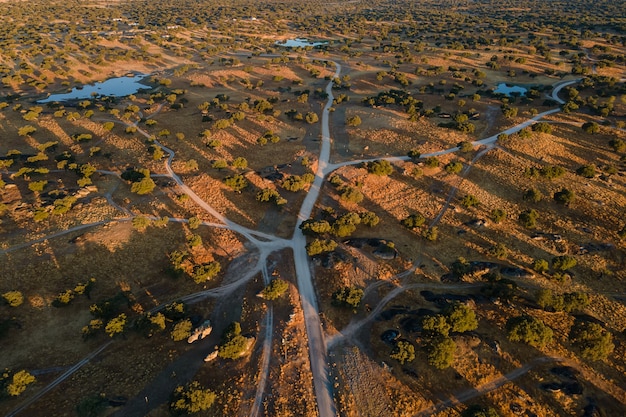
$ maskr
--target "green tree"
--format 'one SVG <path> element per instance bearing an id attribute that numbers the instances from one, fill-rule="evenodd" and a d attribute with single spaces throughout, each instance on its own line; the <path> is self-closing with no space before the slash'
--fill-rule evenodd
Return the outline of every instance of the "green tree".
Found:
<path id="1" fill-rule="evenodd" d="M 437 337 L 430 345 L 428 353 L 428 363 L 438 369 L 445 369 L 451 366 L 454 360 L 454 356 L 456 349 L 456 344 L 450 337 Z"/>
<path id="2" fill-rule="evenodd" d="M 305 117 L 305 119 L 309 124 L 313 124 L 319 121 L 318 115 L 316 113 L 312 112 L 308 112 Z"/>
<path id="3" fill-rule="evenodd" d="M 152 192 L 156 186 L 156 183 L 148 176 L 147 176 L 137 182 L 133 182 L 131 186 L 131 192 L 135 193 L 139 195 L 143 195 L 148 194 Z"/>
<path id="4" fill-rule="evenodd" d="M 410 229 L 414 229 L 421 226 L 425 223 L 426 220 L 424 216 L 419 213 L 415 213 L 417 214 L 412 214 L 410 215 L 406 218 L 401 221 L 401 224 L 405 227 Z"/>
<path id="5" fill-rule="evenodd" d="M 552 258 L 552 263 L 553 269 L 556 271 L 563 272 L 569 270 L 577 265 L 577 261 L 574 257 L 566 255 L 563 255 Z"/>
<path id="6" fill-rule="evenodd" d="M 410 342 L 406 341 L 399 341 L 394 348 L 390 355 L 391 358 L 397 360 L 403 365 L 407 362 L 412 362 L 415 358 L 415 348 Z"/>
<path id="7" fill-rule="evenodd" d="M 445 165 L 444 168 L 448 173 L 453 174 L 457 174 L 461 172 L 463 168 L 463 164 L 461 162 L 455 161 L 456 162 L 451 162 Z"/>
<path id="8" fill-rule="evenodd" d="M 274 300 L 279 298 L 286 292 L 289 287 L 289 283 L 286 281 L 279 278 L 276 278 L 269 283 L 263 290 L 260 295 L 265 299 L 270 300 Z"/>
<path id="9" fill-rule="evenodd" d="M 480 203 L 477 197 L 471 194 L 468 194 L 463 197 L 460 204 L 467 208 L 474 207 L 478 206 Z"/>
<path id="10" fill-rule="evenodd" d="M 500 223 L 507 218 L 507 214 L 504 210 L 496 208 L 491 211 L 491 216 L 492 220 L 496 223 Z"/>
<path id="11" fill-rule="evenodd" d="M 311 242 L 306 245 L 307 255 L 312 256 L 317 255 L 326 252 L 331 252 L 335 250 L 337 246 L 337 244 L 334 240 L 330 240 L 326 239 L 326 240 L 315 239 L 315 240 Z"/>
<path id="12" fill-rule="evenodd" d="M 444 314 L 451 327 L 451 331 L 460 333 L 475 330 L 478 326 L 478 322 L 474 310 L 466 304 L 460 303 L 457 302 L 449 306 L 444 309 Z"/>
<path id="13" fill-rule="evenodd" d="M 241 169 L 246 169 L 248 166 L 248 162 L 246 158 L 240 157 L 238 157 L 233 160 L 232 165 L 234 168 Z"/>
<path id="14" fill-rule="evenodd" d="M 226 177 L 224 180 L 224 183 L 235 191 L 239 193 L 240 192 L 247 187 L 249 183 L 248 182 L 243 175 L 239 174 L 234 175 Z"/>
<path id="15" fill-rule="evenodd" d="M 598 133 L 600 129 L 599 127 L 600 127 L 598 123 L 594 122 L 585 122 L 587 123 L 583 123 L 582 127 L 583 131 L 584 131 L 591 134 Z"/>
<path id="16" fill-rule="evenodd" d="M 461 417 L 500 417 L 496 410 L 494 408 L 475 404 L 469 407 L 461 415 Z"/>
<path id="17" fill-rule="evenodd" d="M 137 216 L 132 219 L 132 224 L 133 228 L 140 231 L 144 231 L 152 222 L 152 220 L 145 216 L 140 216 L 142 215 L 138 216 Z"/>
<path id="18" fill-rule="evenodd" d="M 353 116 L 346 119 L 346 123 L 348 126 L 355 127 L 361 125 L 362 121 L 360 117 L 357 115 Z"/>
<path id="19" fill-rule="evenodd" d="M 188 225 L 191 230 L 195 230 L 196 229 L 200 226 L 202 222 L 201 221 L 198 217 L 193 216 L 188 219 Z"/>
<path id="20" fill-rule="evenodd" d="M 7 382 L 6 389 L 7 394 L 11 396 L 18 396 L 24 392 L 29 384 L 35 383 L 36 378 L 27 371 L 22 369 L 21 371 L 15 372 L 12 376 L 7 378 Z"/>
<path id="21" fill-rule="evenodd" d="M 213 404 L 216 398 L 216 394 L 209 390 L 202 387 L 199 382 L 194 381 L 184 386 L 180 386 L 176 387 L 172 395 L 172 399 L 170 403 L 170 409 L 177 415 L 186 415 L 208 410 Z"/>
<path id="22" fill-rule="evenodd" d="M 112 318 L 107 324 L 105 328 L 105 332 L 109 337 L 113 337 L 118 334 L 122 334 L 125 330 L 127 323 L 127 318 L 126 314 L 122 313 L 116 317 Z"/>
<path id="23" fill-rule="evenodd" d="M 523 196 L 523 199 L 531 202 L 536 203 L 542 200 L 544 198 L 543 197 L 542 193 L 538 190 L 534 188 L 529 188 L 531 189 L 526 190 Z"/>
<path id="24" fill-rule="evenodd" d="M 79 402 L 76 407 L 76 411 L 79 417 L 98 417 L 107 408 L 109 404 L 107 399 L 102 393 L 97 395 L 92 395 L 82 398 Z"/>
<path id="25" fill-rule="evenodd" d="M 367 226 L 372 227 L 376 226 L 380 221 L 380 219 L 375 213 L 371 212 L 368 211 L 360 214 L 361 219 L 361 223 Z"/>
<path id="26" fill-rule="evenodd" d="M 553 331 L 540 320 L 533 317 L 525 315 L 511 318 L 507 321 L 506 326 L 509 340 L 516 342 L 523 342 L 531 346 L 540 348 L 543 347 L 551 342 L 553 337 Z"/>
<path id="27" fill-rule="evenodd" d="M 362 289 L 355 287 L 343 287 L 334 292 L 332 296 L 333 304 L 337 306 L 349 307 L 356 311 L 360 304 L 364 293 Z"/>
<path id="28" fill-rule="evenodd" d="M 527 210 L 520 213 L 519 218 L 520 223 L 526 228 L 528 229 L 532 229 L 536 227 L 536 222 L 538 217 L 538 213 L 536 210 L 532 209 L 531 210 Z"/>
<path id="29" fill-rule="evenodd" d="M 536 259 L 533 263 L 532 268 L 533 266 L 533 270 L 539 273 L 544 273 L 548 271 L 549 269 L 549 264 L 547 260 L 543 259 Z"/>
<path id="30" fill-rule="evenodd" d="M 241 325 L 237 322 L 233 322 L 225 331 L 222 337 L 222 342 L 218 349 L 218 356 L 222 358 L 231 359 L 237 359 L 242 355 L 248 345 L 248 341 L 245 337 L 241 335 Z"/>
<path id="31" fill-rule="evenodd" d="M 569 338 L 577 349 L 579 349 L 583 358 L 594 361 L 604 360 L 614 351 L 614 344 L 612 338 L 612 334 L 597 323 L 577 320 L 570 331 Z"/>
<path id="32" fill-rule="evenodd" d="M 585 178 L 594 178 L 596 174 L 596 168 L 594 164 L 587 164 L 589 165 L 584 165 L 578 168 L 576 172 L 577 172 L 577 174 Z"/>
<path id="33" fill-rule="evenodd" d="M 203 283 L 215 277 L 221 270 L 221 265 L 218 261 L 215 261 L 200 265 L 196 265 L 193 270 L 193 278 L 195 283 L 198 284 Z"/>
<path id="34" fill-rule="evenodd" d="M 18 129 L 18 136 L 27 136 L 37 131 L 37 130 L 34 126 L 28 125 L 27 125 Z"/>
<path id="35" fill-rule="evenodd" d="M 390 175 L 393 171 L 393 167 L 389 161 L 385 160 L 379 160 L 368 163 L 368 171 L 373 174 L 379 176 L 385 176 Z"/>
<path id="36" fill-rule="evenodd" d="M 191 331 L 193 326 L 191 321 L 189 319 L 185 319 L 175 324 L 171 332 L 171 336 L 172 340 L 176 341 L 180 341 L 185 340 L 191 335 Z"/>
<path id="37" fill-rule="evenodd" d="M 474 146 L 471 142 L 467 141 L 462 141 L 457 144 L 457 148 L 458 147 L 460 152 L 463 153 L 468 153 L 473 151 L 474 150 Z"/>
<path id="38" fill-rule="evenodd" d="M 441 335 L 447 337 L 452 327 L 448 321 L 445 315 L 441 314 L 437 314 L 435 315 L 429 315 L 425 316 L 422 320 L 422 327 L 424 331 L 432 336 Z"/>
<path id="39" fill-rule="evenodd" d="M 23 302 L 23 296 L 21 292 L 19 291 L 9 291 L 7 292 L 2 294 L 2 296 L 7 304 L 12 307 L 16 307 L 20 306 Z"/>
<path id="40" fill-rule="evenodd" d="M 215 169 L 222 171 L 220 170 L 227 168 L 228 165 L 226 160 L 222 159 L 218 159 L 220 160 L 215 160 L 212 164 L 212 168 Z"/>
<path id="41" fill-rule="evenodd" d="M 509 252 L 507 246 L 502 243 L 497 243 L 490 248 L 488 252 L 491 256 L 495 257 L 498 259 L 503 260 L 507 258 Z"/>
<path id="42" fill-rule="evenodd" d="M 428 240 L 429 241 L 436 241 L 438 238 L 439 234 L 439 230 L 437 226 L 433 226 L 427 228 L 422 231 L 422 237 Z"/>
<path id="43" fill-rule="evenodd" d="M 536 132 L 545 133 L 549 134 L 552 133 L 552 125 L 546 122 L 537 122 L 539 123 L 535 123 L 532 127 L 532 130 Z"/>
<path id="44" fill-rule="evenodd" d="M 430 168 L 434 168 L 439 167 L 440 163 L 439 159 L 437 157 L 434 156 L 426 158 L 425 163 L 426 166 Z"/>

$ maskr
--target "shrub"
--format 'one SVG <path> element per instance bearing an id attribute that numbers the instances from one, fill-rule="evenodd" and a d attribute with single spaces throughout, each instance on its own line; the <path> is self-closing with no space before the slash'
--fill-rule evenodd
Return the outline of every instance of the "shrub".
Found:
<path id="1" fill-rule="evenodd" d="M 465 195 L 461 201 L 461 203 L 464 207 L 468 208 L 478 206 L 480 203 L 478 199 L 474 195 L 468 194 L 466 195 Z"/>
<path id="2" fill-rule="evenodd" d="M 583 123 L 582 127 L 583 131 L 584 131 L 591 134 L 598 133 L 600 129 L 599 128 L 599 124 L 595 122 L 585 122 L 587 123 Z"/>
<path id="3" fill-rule="evenodd" d="M 372 162 L 368 164 L 368 171 L 373 174 L 379 176 L 385 176 L 390 175 L 393 171 L 393 167 L 389 161 L 385 160 L 378 160 Z"/>
<path id="4" fill-rule="evenodd" d="M 609 144 L 613 149 L 616 152 L 622 152 L 626 151 L 626 141 L 616 138 L 611 140 L 610 140 Z"/>
<path id="5" fill-rule="evenodd" d="M 132 219 L 132 225 L 134 229 L 141 231 L 145 230 L 152 223 L 151 219 L 145 216 L 137 216 Z"/>
<path id="6" fill-rule="evenodd" d="M 337 246 L 336 242 L 328 239 L 326 240 L 315 239 L 315 240 L 306 245 L 307 254 L 310 256 L 318 255 L 324 252 L 330 252 L 335 250 Z"/>
<path id="7" fill-rule="evenodd" d="M 523 199 L 531 202 L 536 203 L 542 200 L 543 199 L 543 195 L 542 194 L 539 190 L 534 188 L 530 188 L 524 192 Z"/>
<path id="8" fill-rule="evenodd" d="M 603 360 L 607 358 L 614 350 L 614 345 L 612 339 L 612 334 L 605 329 L 600 325 L 596 323 L 588 322 L 577 320 L 570 331 L 569 337 L 575 347 L 579 349 L 583 358 L 594 361 Z"/>
<path id="9" fill-rule="evenodd" d="M 355 116 L 347 118 L 346 123 L 348 126 L 355 127 L 359 126 L 362 122 L 360 117 L 357 115 L 355 115 Z"/>
<path id="10" fill-rule="evenodd" d="M 28 385 L 35 382 L 36 378 L 27 371 L 25 370 L 21 370 L 11 375 L 7 372 L 5 372 L 0 380 L 0 386 L 7 384 L 6 385 L 6 393 L 10 396 L 18 396 L 23 393 L 26 389 Z"/>
<path id="11" fill-rule="evenodd" d="M 494 408 L 475 404 L 471 406 L 462 413 L 460 417 L 500 417 L 496 410 Z"/>
<path id="12" fill-rule="evenodd" d="M 542 177 L 549 179 L 554 179 L 562 177 L 566 172 L 564 168 L 560 166 L 546 166 L 541 168 L 539 172 Z"/>
<path id="13" fill-rule="evenodd" d="M 463 164 L 460 162 L 451 162 L 447 164 L 446 164 L 444 168 L 448 173 L 453 174 L 457 174 L 461 172 L 463 168 Z"/>
<path id="14" fill-rule="evenodd" d="M 534 347 L 543 347 L 552 341 L 553 331 L 540 320 L 530 316 L 519 316 L 508 319 L 506 326 L 509 340 L 516 342 L 523 342 Z"/>
<path id="15" fill-rule="evenodd" d="M 172 340 L 176 341 L 180 341 L 185 340 L 191 335 L 192 327 L 193 327 L 192 323 L 189 319 L 185 319 L 175 324 L 171 332 L 171 336 Z"/>
<path id="16" fill-rule="evenodd" d="M 552 265 L 554 270 L 563 272 L 568 270 L 572 268 L 577 265 L 577 261 L 574 257 L 566 255 L 563 255 L 552 258 Z"/>
<path id="17" fill-rule="evenodd" d="M 415 358 L 415 348 L 410 342 L 406 341 L 399 341 L 394 348 L 390 356 L 391 358 L 399 361 L 403 366 L 405 362 L 412 362 Z"/>
<path id="18" fill-rule="evenodd" d="M 380 221 L 380 219 L 375 213 L 371 212 L 367 212 L 361 213 L 360 218 L 361 216 L 361 223 L 367 226 L 372 227 L 376 226 Z"/>
<path id="19" fill-rule="evenodd" d="M 316 220 L 310 219 L 301 223 L 300 228 L 305 235 L 312 235 L 328 233 L 330 232 L 332 228 L 329 222 L 325 220 Z"/>
<path id="20" fill-rule="evenodd" d="M 426 158 L 425 163 L 426 166 L 430 168 L 434 168 L 439 167 L 440 163 L 439 159 L 437 157 L 434 156 Z"/>
<path id="21" fill-rule="evenodd" d="M 170 405 L 170 409 L 176 414 L 186 415 L 207 410 L 212 406 L 216 398 L 216 394 L 207 389 L 204 389 L 196 380 L 185 386 L 180 386 L 176 387 L 172 395 L 172 399 Z"/>
<path id="22" fill-rule="evenodd" d="M 508 256 L 508 248 L 502 243 L 497 243 L 497 244 L 491 247 L 488 252 L 491 256 L 495 257 L 498 259 L 502 260 L 507 258 Z"/>
<path id="23" fill-rule="evenodd" d="M 496 223 L 499 223 L 503 221 L 507 217 L 507 213 L 504 210 L 500 209 L 493 209 L 491 212 L 491 216 L 492 220 Z"/>
<path id="24" fill-rule="evenodd" d="M 19 291 L 9 291 L 3 294 L 2 295 L 2 296 L 7 304 L 12 307 L 16 307 L 20 306 L 23 302 L 23 296 L 21 292 Z"/>
<path id="25" fill-rule="evenodd" d="M 552 133 L 552 127 L 549 123 L 545 122 L 537 122 L 539 123 L 535 123 L 532 127 L 532 130 L 536 132 L 546 133 L 548 134 Z"/>
<path id="26" fill-rule="evenodd" d="M 420 158 L 421 157 L 421 153 L 416 149 L 411 149 L 407 154 L 411 159 L 415 160 Z"/>
<path id="27" fill-rule="evenodd" d="M 215 277 L 221 270 L 221 265 L 218 261 L 215 261 L 200 265 L 196 265 L 193 270 L 193 278 L 195 283 L 199 284 L 207 281 Z"/>
<path id="28" fill-rule="evenodd" d="M 248 186 L 248 182 L 243 175 L 239 174 L 237 174 L 232 176 L 228 176 L 224 179 L 224 183 L 228 186 L 235 191 L 239 193 L 240 192 Z"/>
<path id="29" fill-rule="evenodd" d="M 341 200 L 354 203 L 358 203 L 362 202 L 364 197 L 360 190 L 356 188 L 350 187 L 345 187 L 341 193 L 340 196 Z"/>
<path id="30" fill-rule="evenodd" d="M 439 230 L 437 226 L 433 226 L 426 229 L 422 231 L 422 237 L 430 241 L 436 241 L 438 237 Z"/>
<path id="31" fill-rule="evenodd" d="M 218 353 L 219 357 L 227 359 L 236 359 L 240 357 L 245 350 L 248 342 L 246 338 L 241 335 L 241 325 L 237 322 L 233 322 L 224 332 L 221 343 L 218 349 Z"/>
<path id="32" fill-rule="evenodd" d="M 536 227 L 536 222 L 538 217 L 538 213 L 536 210 L 532 209 L 531 210 L 527 210 L 521 213 L 520 212 L 519 219 L 520 223 L 527 229 L 531 229 Z"/>
<path id="33" fill-rule="evenodd" d="M 348 307 L 356 310 L 360 304 L 364 293 L 362 289 L 355 287 L 344 287 L 334 292 L 332 296 L 333 304 L 337 306 Z"/>
<path id="34" fill-rule="evenodd" d="M 465 304 L 457 302 L 446 307 L 443 312 L 447 321 L 451 327 L 451 331 L 460 333 L 475 330 L 478 326 L 478 321 L 474 311 L 472 308 Z"/>
<path id="35" fill-rule="evenodd" d="M 534 271 L 541 273 L 546 273 L 549 269 L 549 264 L 547 260 L 543 259 L 536 259 L 533 263 L 532 267 Z"/>
<path id="36" fill-rule="evenodd" d="M 289 287 L 289 283 L 279 278 L 276 278 L 269 283 L 263 290 L 261 294 L 263 298 L 269 300 L 273 300 L 277 299 L 285 293 Z"/>
<path id="37" fill-rule="evenodd" d="M 473 151 L 474 150 L 474 146 L 471 142 L 467 141 L 463 141 L 459 143 L 458 142 L 457 147 L 458 147 L 460 152 L 464 153 L 468 153 Z"/>
<path id="38" fill-rule="evenodd" d="M 574 192 L 565 188 L 562 188 L 559 192 L 555 192 L 553 197 L 556 202 L 560 204 L 568 205 L 572 203 L 575 199 L 575 197 L 576 197 Z"/>
<path id="39" fill-rule="evenodd" d="M 144 177 L 144 178 L 137 182 L 132 183 L 131 188 L 131 192 L 135 193 L 139 195 L 143 195 L 148 194 L 153 191 L 156 186 L 155 182 L 148 176 Z"/>
<path id="40" fill-rule="evenodd" d="M 411 214 L 406 218 L 401 221 L 401 224 L 405 227 L 409 228 L 410 229 L 414 229 L 421 226 L 425 223 L 425 217 L 419 213 L 415 214 Z"/>
<path id="41" fill-rule="evenodd" d="M 313 124 L 319 121 L 318 115 L 316 113 L 312 112 L 308 112 L 305 117 L 305 119 L 309 124 Z"/>
<path id="42" fill-rule="evenodd" d="M 587 165 L 584 165 L 578 168 L 576 172 L 577 172 L 577 174 L 585 178 L 594 178 L 596 174 L 596 169 L 595 165 L 591 164 Z"/>
<path id="43" fill-rule="evenodd" d="M 447 337 L 437 338 L 437 339 L 431 343 L 428 354 L 428 363 L 438 369 L 445 369 L 450 367 L 454 360 L 454 356 L 456 349 L 456 344 L 451 338 Z"/>

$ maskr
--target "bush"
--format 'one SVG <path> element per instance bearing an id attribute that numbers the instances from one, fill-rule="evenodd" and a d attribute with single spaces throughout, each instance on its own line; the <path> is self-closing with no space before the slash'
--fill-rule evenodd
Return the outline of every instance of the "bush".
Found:
<path id="1" fill-rule="evenodd" d="M 407 153 L 408 157 L 409 157 L 414 160 L 418 159 L 421 157 L 421 153 L 416 149 L 412 149 Z"/>
<path id="2" fill-rule="evenodd" d="M 241 335 L 241 327 L 239 322 L 234 322 L 226 328 L 222 337 L 222 342 L 218 349 L 218 356 L 227 359 L 236 359 L 240 357 L 245 350 L 248 343 L 247 339 Z"/>
<path id="3" fill-rule="evenodd" d="M 535 123 L 532 127 L 532 130 L 536 132 L 546 133 L 548 134 L 552 133 L 552 127 L 549 123 L 545 122 L 537 122 L 539 123 Z"/>
<path id="4" fill-rule="evenodd" d="M 216 398 L 216 394 L 207 389 L 204 389 L 196 380 L 185 386 L 179 386 L 174 390 L 170 404 L 170 408 L 176 415 L 186 415 L 207 410 L 212 406 Z"/>
<path id="5" fill-rule="evenodd" d="M 569 338 L 577 349 L 579 349 L 583 358 L 594 361 L 603 360 L 607 358 L 614 350 L 614 346 L 612 338 L 612 334 L 605 329 L 600 325 L 596 323 L 588 322 L 577 320 L 570 331 Z"/>
<path id="6" fill-rule="evenodd" d="M 519 219 L 520 223 L 527 229 L 531 229 L 536 227 L 536 222 L 538 217 L 538 213 L 536 210 L 532 209 L 531 210 L 527 210 L 521 213 L 520 212 Z"/>
<path id="7" fill-rule="evenodd" d="M 193 326 L 191 320 L 185 319 L 175 324 L 171 332 L 171 336 L 172 340 L 176 341 L 180 341 L 188 339 L 191 334 L 192 328 Z"/>
<path id="8" fill-rule="evenodd" d="M 496 257 L 498 259 L 503 260 L 507 258 L 508 256 L 508 248 L 502 243 L 496 243 L 498 244 L 492 246 L 489 250 L 488 252 L 490 256 Z"/>
<path id="9" fill-rule="evenodd" d="M 419 213 L 415 214 L 411 214 L 406 218 L 401 221 L 401 224 L 405 227 L 409 228 L 410 229 L 414 229 L 421 226 L 425 223 L 425 217 Z"/>
<path id="10" fill-rule="evenodd" d="M 148 176 L 147 176 L 137 182 L 133 182 L 131 186 L 131 192 L 135 193 L 139 195 L 143 195 L 148 194 L 153 191 L 156 186 L 155 182 Z"/>
<path id="11" fill-rule="evenodd" d="M 145 216 L 137 216 L 132 219 L 132 225 L 134 229 L 141 231 L 145 230 L 152 223 L 151 219 Z"/>
<path id="12" fill-rule="evenodd" d="M 276 278 L 269 283 L 263 290 L 261 294 L 263 298 L 269 300 L 273 300 L 277 299 L 285 293 L 289 287 L 289 283 L 279 278 Z"/>
<path id="13" fill-rule="evenodd" d="M 487 407 L 475 404 L 471 406 L 462 413 L 460 417 L 499 417 L 499 415 L 495 409 L 491 407 Z"/>
<path id="14" fill-rule="evenodd" d="M 332 240 L 324 240 L 316 239 L 308 244 L 307 244 L 306 248 L 308 256 L 312 256 L 320 254 L 324 252 L 330 252 L 335 250 L 337 246 L 336 242 Z"/>
<path id="15" fill-rule="evenodd" d="M 316 220 L 310 219 L 301 223 L 300 228 L 303 234 L 312 236 L 322 234 L 329 233 L 331 230 L 331 226 L 329 222 L 325 220 Z"/>
<path id="16" fill-rule="evenodd" d="M 491 216 L 492 220 L 496 223 L 499 223 L 506 219 L 507 215 L 507 214 L 504 210 L 500 209 L 493 209 L 491 212 Z"/>
<path id="17" fill-rule="evenodd" d="M 312 112 L 308 112 L 305 117 L 305 119 L 309 124 L 313 124 L 319 121 L 318 115 L 316 113 Z"/>
<path id="18" fill-rule="evenodd" d="M 399 341 L 394 348 L 390 356 L 391 358 L 399 361 L 403 366 L 405 362 L 412 362 L 415 358 L 415 348 L 410 342 L 406 341 Z"/>
<path id="19" fill-rule="evenodd" d="M 122 334 L 125 331 L 127 323 L 127 318 L 126 314 L 122 313 L 116 317 L 112 318 L 107 324 L 105 328 L 105 332 L 109 337 L 113 337 L 118 334 Z"/>
<path id="20" fill-rule="evenodd" d="M 598 133 L 600 129 L 599 128 L 599 124 L 595 122 L 585 122 L 587 123 L 583 123 L 582 127 L 583 131 L 584 131 L 591 134 Z"/>
<path id="21" fill-rule="evenodd" d="M 5 386 L 6 392 L 9 396 L 18 396 L 23 393 L 26 389 L 28 385 L 35 382 L 36 378 L 27 371 L 22 369 L 21 371 L 16 372 L 11 375 L 9 372 L 5 372 L 0 379 L 0 386 Z"/>
<path id="22" fill-rule="evenodd" d="M 554 179 L 562 177 L 566 172 L 566 171 L 563 167 L 559 166 L 545 166 L 540 169 L 539 172 L 541 176 L 547 179 Z"/>
<path id="23" fill-rule="evenodd" d="M 578 168 L 576 172 L 577 172 L 577 174 L 585 178 L 594 178 L 596 174 L 596 169 L 595 165 L 591 164 L 587 165 L 585 165 Z"/>
<path id="24" fill-rule="evenodd" d="M 524 192 L 523 199 L 531 202 L 536 203 L 542 200 L 544 198 L 543 197 L 542 193 L 538 190 L 534 188 L 530 188 Z"/>
<path id="25" fill-rule="evenodd" d="M 626 141 L 617 138 L 615 139 L 610 140 L 609 144 L 613 149 L 616 152 L 622 152 L 626 151 Z"/>
<path id="26" fill-rule="evenodd" d="M 380 221 L 380 219 L 375 213 L 371 212 L 368 211 L 360 214 L 361 219 L 361 223 L 367 226 L 372 227 L 376 226 Z"/>
<path id="27" fill-rule="evenodd" d="M 350 187 L 345 187 L 341 192 L 340 196 L 341 200 L 358 204 L 358 203 L 362 202 L 364 197 L 360 190 L 356 188 Z"/>
<path id="28" fill-rule="evenodd" d="M 393 167 L 389 161 L 385 160 L 378 160 L 372 162 L 368 164 L 368 171 L 373 174 L 379 176 L 385 176 L 390 175 L 393 171 Z"/>
<path id="29" fill-rule="evenodd" d="M 478 321 L 474 311 L 472 308 L 465 304 L 457 302 L 446 307 L 443 312 L 447 321 L 451 325 L 450 331 L 460 333 L 475 330 L 478 326 Z"/>
<path id="30" fill-rule="evenodd" d="M 355 127 L 359 126 L 362 122 L 360 117 L 357 115 L 355 115 L 355 116 L 347 118 L 346 123 L 348 126 Z"/>
<path id="31" fill-rule="evenodd" d="M 23 296 L 21 292 L 19 291 L 9 291 L 3 294 L 2 295 L 2 296 L 7 304 L 12 307 L 16 307 L 20 306 L 23 302 Z"/>
<path id="32" fill-rule="evenodd" d="M 334 306 L 348 307 L 356 310 L 360 304 L 364 293 L 362 289 L 355 287 L 344 287 L 334 292 L 332 296 Z"/>
<path id="33" fill-rule="evenodd" d="M 558 256 L 552 259 L 552 265 L 554 270 L 562 272 L 566 271 L 572 268 L 577 265 L 577 261 L 574 257 L 566 255 Z"/>
<path id="34" fill-rule="evenodd" d="M 438 237 L 439 230 L 437 226 L 433 226 L 426 229 L 422 231 L 422 237 L 430 241 L 436 241 Z"/>
<path id="35" fill-rule="evenodd" d="M 437 338 L 437 339 L 431 343 L 428 354 L 428 363 L 438 369 L 445 369 L 450 367 L 454 360 L 454 356 L 456 349 L 456 344 L 451 338 L 447 337 Z"/>
<path id="36" fill-rule="evenodd" d="M 539 273 L 544 273 L 548 271 L 549 269 L 549 264 L 547 260 L 543 259 L 536 259 L 533 263 L 532 267 L 534 271 L 538 272 Z"/>
<path id="37" fill-rule="evenodd" d="M 474 146 L 471 142 L 467 141 L 463 141 L 459 143 L 458 142 L 457 147 L 458 147 L 460 152 L 464 153 L 468 153 L 473 151 L 474 150 Z"/>
<path id="38" fill-rule="evenodd" d="M 221 265 L 218 261 L 215 261 L 200 265 L 196 265 L 193 270 L 193 278 L 195 283 L 199 284 L 207 281 L 215 277 L 221 270 Z"/>
<path id="39" fill-rule="evenodd" d="M 447 164 L 446 164 L 444 168 L 448 173 L 453 174 L 457 174 L 461 172 L 463 168 L 463 164 L 460 162 L 451 162 Z"/>
<path id="40" fill-rule="evenodd" d="M 468 194 L 466 195 L 465 195 L 461 201 L 461 205 L 462 205 L 467 208 L 478 206 L 480 203 L 478 199 L 474 195 Z"/>
<path id="41" fill-rule="evenodd" d="M 426 158 L 425 163 L 426 166 L 430 168 L 434 168 L 439 167 L 440 163 L 439 159 L 437 157 L 434 156 Z"/>
<path id="42" fill-rule="evenodd" d="M 224 183 L 236 192 L 240 193 L 244 189 L 248 186 L 248 182 L 243 175 L 237 174 L 232 176 L 228 176 L 224 179 Z"/>
<path id="43" fill-rule="evenodd" d="M 540 348 L 543 347 L 552 341 L 553 331 L 540 320 L 530 316 L 519 316 L 508 319 L 506 326 L 509 340 L 516 342 L 523 342 L 531 346 Z"/>

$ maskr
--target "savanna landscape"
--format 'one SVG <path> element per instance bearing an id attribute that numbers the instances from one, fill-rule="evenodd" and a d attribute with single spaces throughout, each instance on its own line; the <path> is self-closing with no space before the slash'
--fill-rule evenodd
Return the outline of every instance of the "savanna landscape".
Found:
<path id="1" fill-rule="evenodd" d="M 0 311 L 0 414 L 8 416 L 435 416 L 439 417 L 522 416 L 624 416 L 626 412 L 626 21 L 620 2 L 486 0 L 305 2 L 300 0 L 8 1 L 0 2 Z"/>

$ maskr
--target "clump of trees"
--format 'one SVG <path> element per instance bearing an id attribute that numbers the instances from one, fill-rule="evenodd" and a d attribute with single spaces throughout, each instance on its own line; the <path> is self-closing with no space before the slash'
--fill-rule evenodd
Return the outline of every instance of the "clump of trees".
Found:
<path id="1" fill-rule="evenodd" d="M 367 165 L 368 172 L 375 175 L 380 176 L 386 176 L 390 175 L 393 171 L 393 167 L 389 161 L 385 160 L 379 160 L 371 162 Z"/>
<path id="2" fill-rule="evenodd" d="M 589 298 L 587 294 L 579 292 L 575 292 L 560 294 L 555 294 L 551 289 L 543 289 L 538 291 L 536 298 L 536 302 L 542 309 L 546 310 L 571 312 L 576 311 L 581 311 L 589 305 Z"/>
<path id="3" fill-rule="evenodd" d="M 35 382 L 36 378 L 27 371 L 26 370 L 22 370 L 15 372 L 5 369 L 0 376 L 0 398 L 4 396 L 9 396 L 13 397 L 21 395 L 27 388 L 27 386 Z"/>

